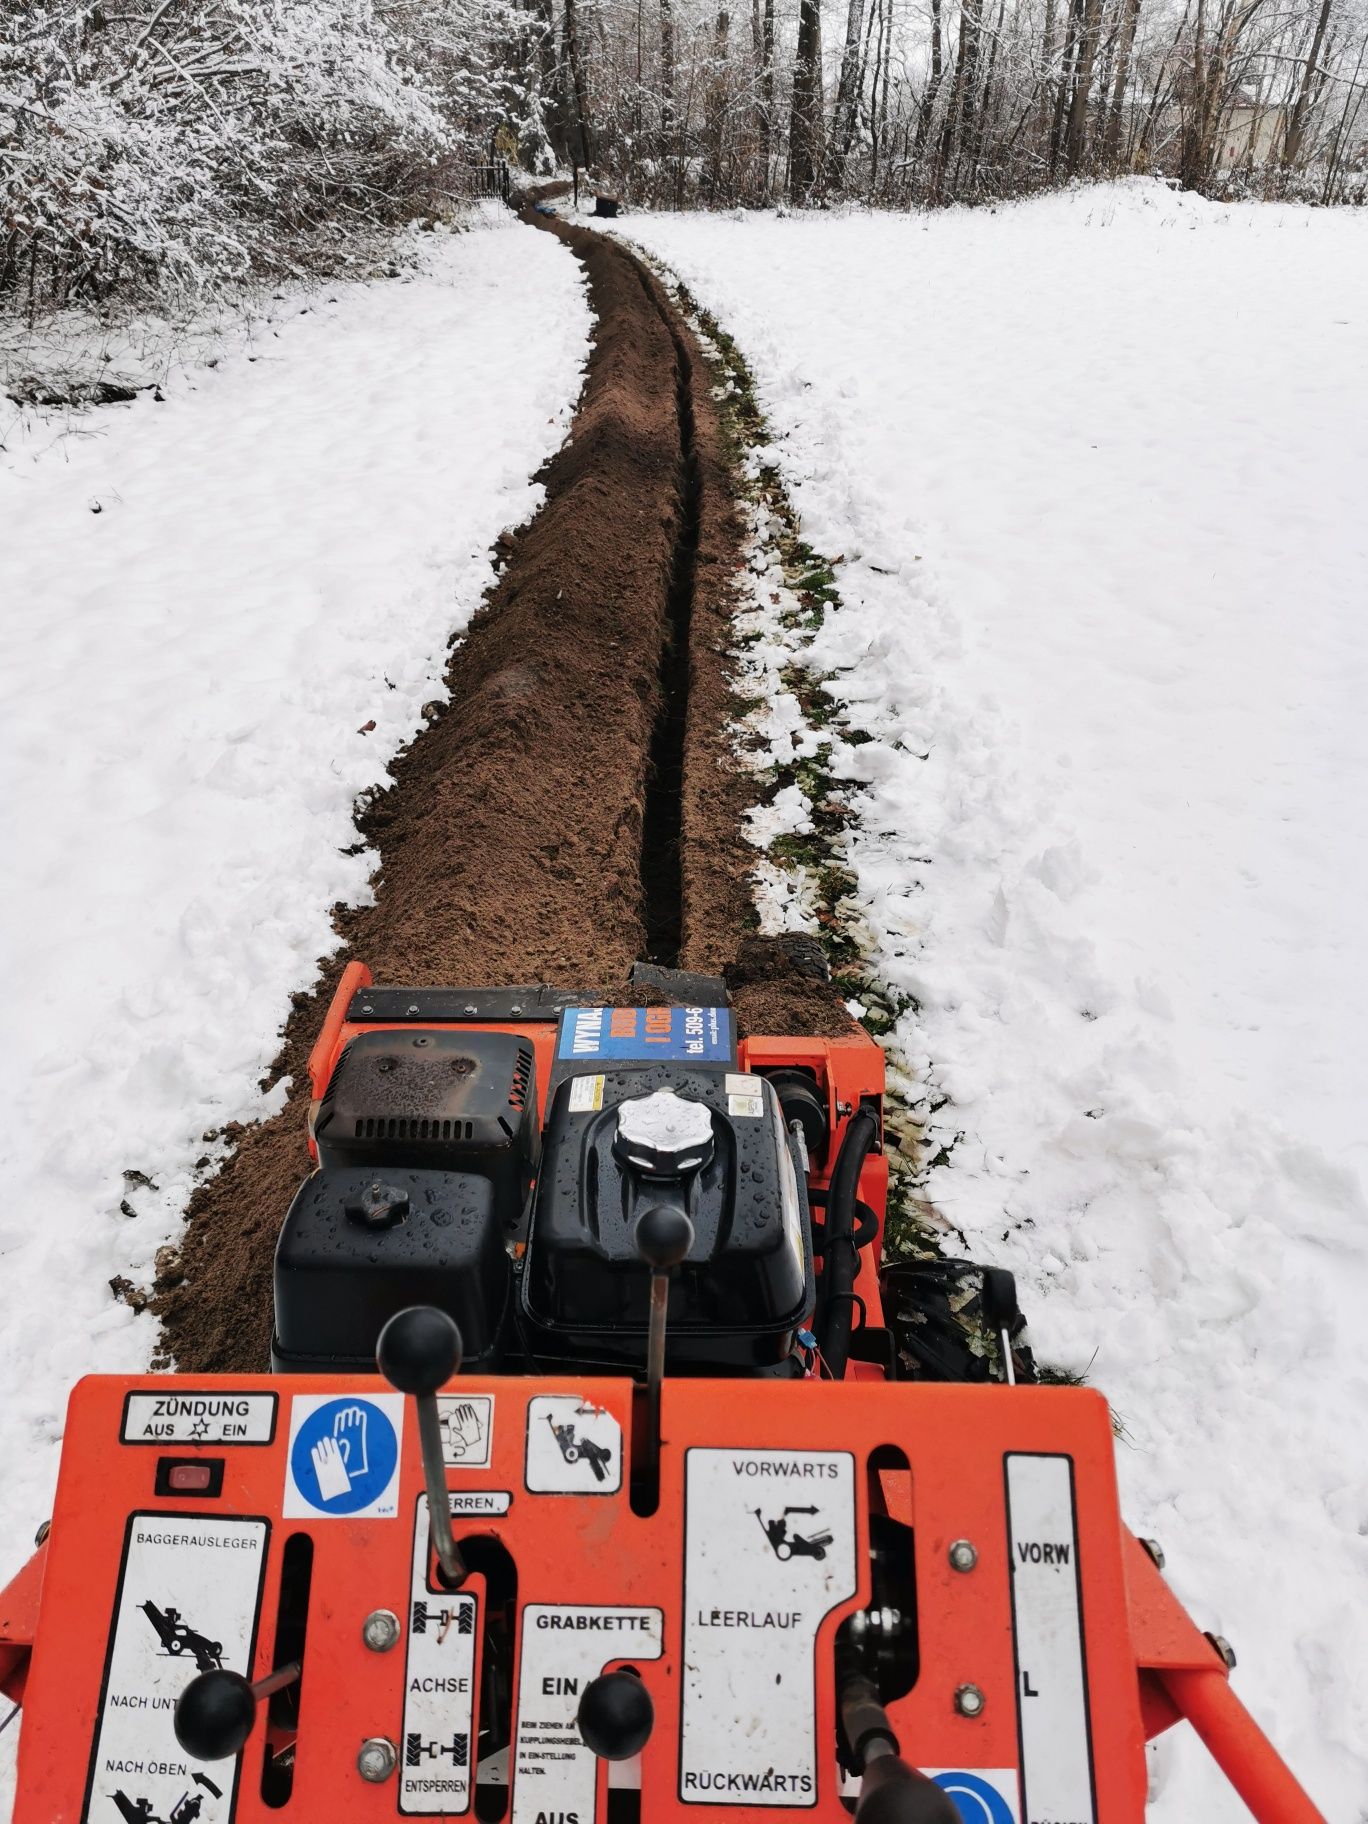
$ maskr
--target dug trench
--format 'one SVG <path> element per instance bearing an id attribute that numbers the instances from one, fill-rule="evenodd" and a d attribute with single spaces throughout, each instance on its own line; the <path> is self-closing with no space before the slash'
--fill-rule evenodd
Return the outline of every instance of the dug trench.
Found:
<path id="1" fill-rule="evenodd" d="M 755 936 L 744 820 L 757 788 L 735 757 L 729 660 L 735 572 L 742 561 L 742 529 L 707 371 L 694 340 L 649 271 L 619 243 L 563 221 L 535 218 L 584 264 L 597 331 L 570 438 L 542 471 L 545 505 L 524 529 L 499 541 L 504 567 L 487 600 L 451 649 L 445 702 L 393 766 L 391 784 L 358 815 L 359 837 L 379 855 L 373 904 L 336 911 L 339 945 L 311 990 L 294 995 L 271 1080 L 289 1079 L 286 1103 L 269 1121 L 233 1132 L 228 1157 L 192 1197 L 179 1249 L 161 1260 L 150 1306 L 162 1321 L 161 1356 L 189 1372 L 252 1372 L 269 1364 L 272 1259 L 278 1230 L 295 1188 L 307 1172 L 308 1055 L 345 962 L 363 958 L 378 980 L 401 984 L 489 985 L 546 981 L 614 1001 L 642 998 L 625 980 L 637 959 L 726 976 L 741 1030 L 839 1032 L 850 1024 L 836 991 Z"/>

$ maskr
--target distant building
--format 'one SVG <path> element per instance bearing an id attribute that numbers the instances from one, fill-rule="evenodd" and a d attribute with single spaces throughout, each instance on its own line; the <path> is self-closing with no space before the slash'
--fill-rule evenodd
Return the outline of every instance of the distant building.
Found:
<path id="1" fill-rule="evenodd" d="M 1247 91 L 1242 90 L 1224 118 L 1216 162 L 1219 168 L 1227 169 L 1246 164 L 1260 166 L 1276 158 L 1280 153 L 1284 131 L 1286 112 L 1284 107 L 1263 102 Z"/>

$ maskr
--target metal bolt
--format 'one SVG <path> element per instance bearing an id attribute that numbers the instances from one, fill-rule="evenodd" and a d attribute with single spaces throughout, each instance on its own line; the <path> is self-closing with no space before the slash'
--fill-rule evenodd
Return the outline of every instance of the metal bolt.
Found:
<path id="1" fill-rule="evenodd" d="M 972 1684 L 965 1684 L 957 1687 L 954 1698 L 954 1706 L 957 1713 L 969 1718 L 977 1718 L 983 1711 L 986 1704 L 986 1697 L 980 1688 Z"/>
<path id="2" fill-rule="evenodd" d="M 419 1011 L 419 1006 L 416 1002 L 408 1005 L 406 1010 L 409 1015 L 416 1015 Z"/>
<path id="3" fill-rule="evenodd" d="M 973 1570 L 977 1563 L 978 1556 L 975 1546 L 968 1539 L 958 1539 L 949 1546 L 948 1555 L 950 1565 L 957 1572 L 966 1573 Z"/>
<path id="4" fill-rule="evenodd" d="M 363 1779 L 371 1783 L 382 1783 L 393 1773 L 397 1765 L 397 1751 L 393 1742 L 383 1737 L 367 1738 L 362 1744 L 357 1760 L 358 1771 Z"/>
<path id="5" fill-rule="evenodd" d="M 400 1625 L 397 1615 L 386 1609 L 376 1609 L 366 1617 L 362 1630 L 363 1643 L 374 1652 L 387 1652 L 397 1644 L 400 1637 Z"/>
<path id="6" fill-rule="evenodd" d="M 46 1519 L 40 1525 L 36 1532 L 34 1540 L 35 1546 L 41 1546 L 49 1535 L 51 1527 L 51 1519 Z"/>
<path id="7" fill-rule="evenodd" d="M 1165 1566 L 1165 1555 L 1161 1546 L 1157 1540 L 1142 1538 L 1139 1542 L 1158 1569 L 1163 1572 Z"/>
<path id="8" fill-rule="evenodd" d="M 1234 1669 L 1237 1663 L 1236 1655 L 1234 1649 L 1226 1638 L 1215 1633 L 1207 1632 L 1204 1636 L 1221 1658 L 1228 1669 Z"/>

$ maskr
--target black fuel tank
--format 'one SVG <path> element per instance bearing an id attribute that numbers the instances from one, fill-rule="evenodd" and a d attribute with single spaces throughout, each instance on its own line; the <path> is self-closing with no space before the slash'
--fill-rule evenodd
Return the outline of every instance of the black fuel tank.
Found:
<path id="1" fill-rule="evenodd" d="M 774 1367 L 790 1355 L 794 1333 L 813 1307 L 811 1222 L 776 1095 L 762 1077 L 663 1064 L 581 1075 L 557 1085 L 547 1127 L 520 1297 L 538 1357 L 610 1363 L 643 1361 L 648 1321 L 648 1271 L 633 1246 L 636 1221 L 653 1204 L 671 1203 L 685 1210 L 694 1226 L 695 1244 L 670 1283 L 668 1360 L 672 1370 L 728 1371 Z M 633 1103 L 666 1089 L 693 1106 L 681 1128 L 703 1129 L 705 1143 L 679 1155 L 689 1162 L 678 1177 L 660 1172 L 650 1147 L 632 1143 Z M 627 1121 L 620 1136 L 619 1115 L 626 1108 Z"/>

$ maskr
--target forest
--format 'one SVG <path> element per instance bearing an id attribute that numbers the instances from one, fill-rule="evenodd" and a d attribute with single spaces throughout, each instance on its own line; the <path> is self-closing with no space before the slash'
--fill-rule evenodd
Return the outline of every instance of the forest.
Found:
<path id="1" fill-rule="evenodd" d="M 670 207 L 828 207 L 848 201 L 900 208 L 1000 200 L 1092 178 L 1145 172 L 1212 196 L 1278 196 L 1322 204 L 1363 202 L 1368 178 L 1368 14 L 1365 0 L 844 0 L 751 0 L 748 13 L 723 0 L 49 0 L 0 3 L 0 308 L 27 313 L 118 294 L 206 296 L 246 279 L 335 267 L 358 235 L 446 209 L 504 163 L 533 176 L 572 166 L 628 204 Z"/>

